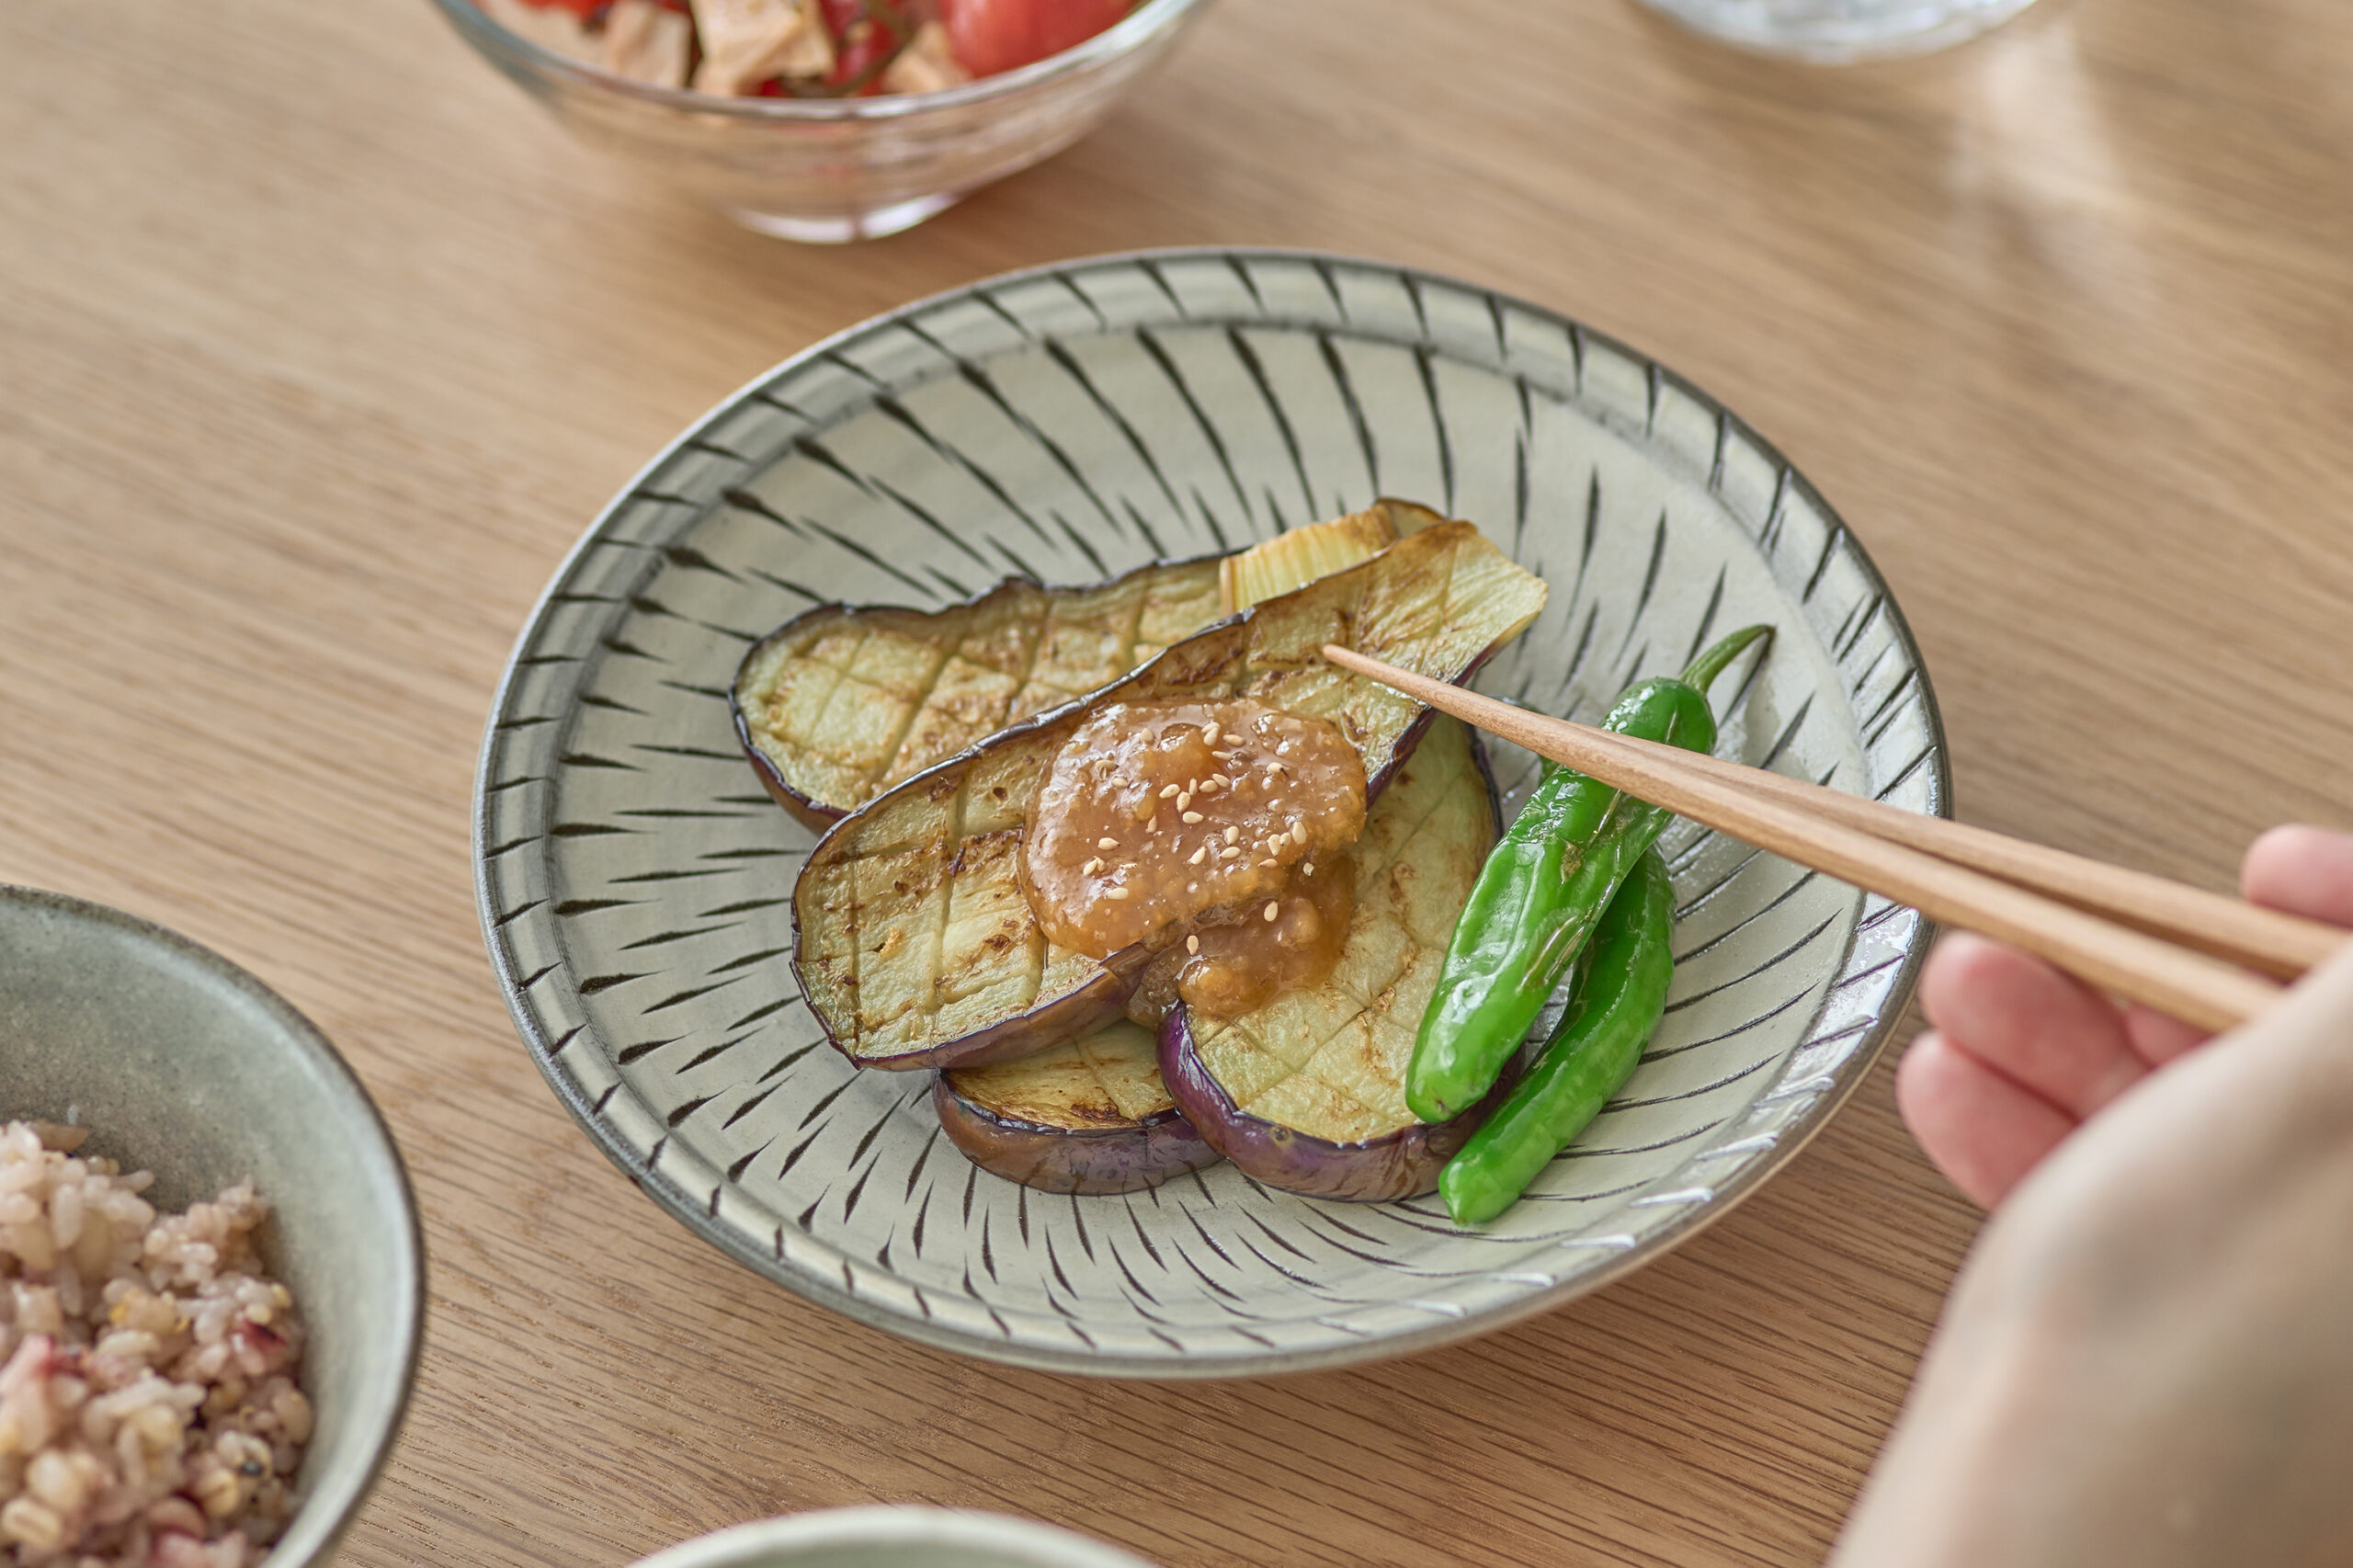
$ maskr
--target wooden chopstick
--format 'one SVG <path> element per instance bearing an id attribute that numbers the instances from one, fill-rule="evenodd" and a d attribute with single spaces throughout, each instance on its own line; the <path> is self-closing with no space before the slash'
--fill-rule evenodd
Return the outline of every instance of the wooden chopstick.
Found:
<path id="1" fill-rule="evenodd" d="M 2284 979 L 2294 980 L 2327 958 L 2348 936 L 2341 929 L 2146 873 L 1810 783 L 1764 769 L 1572 722 L 1586 741 L 1636 755 L 1650 755 L 1711 778 L 1986 873 L 2194 949 Z"/>
<path id="2" fill-rule="evenodd" d="M 1938 823 L 1733 763 L 1697 767 L 1694 755 L 1546 717 L 1408 672 L 1337 646 L 1325 646 L 1325 657 L 1538 753 L 1734 836 L 1915 907 L 1930 917 L 2035 951 L 2094 983 L 2208 1029 L 2229 1028 L 2263 1011 L 2280 994 L 2278 984 L 2200 950 L 2191 950 L 1922 847 L 1878 835 L 1879 811 Z M 1968 852 L 1984 862 L 2033 863 L 2037 877 L 2058 876 L 2026 845 L 1996 854 L 1982 840 L 1998 836 L 1970 829 Z M 1833 818 L 1818 809 L 1823 795 L 1879 810 Z M 2116 898 L 2123 883 L 2077 876 L 2076 884 Z M 2277 965 L 2293 964 L 2263 937 L 2256 944 Z M 1855 825 L 1867 815 L 1875 828 Z"/>

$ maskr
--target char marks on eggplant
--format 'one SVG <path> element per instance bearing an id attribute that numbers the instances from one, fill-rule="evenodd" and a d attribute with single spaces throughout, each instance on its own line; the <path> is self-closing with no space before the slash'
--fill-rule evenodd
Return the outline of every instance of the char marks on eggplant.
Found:
<path id="1" fill-rule="evenodd" d="M 803 613 L 753 646 L 739 668 L 732 696 L 738 741 L 772 797 L 818 831 L 891 786 L 1010 725 L 1104 687 L 1174 642 L 1241 608 L 1361 561 L 1397 539 L 1442 519 L 1416 504 L 1382 499 L 1365 511 L 1291 530 L 1233 555 L 1151 564 L 1093 585 L 1045 587 L 1017 576 L 973 599 L 936 610 L 824 605 Z"/>
<path id="2" fill-rule="evenodd" d="M 1152 955 L 1143 945 L 1097 960 L 1048 943 L 1025 901 L 1017 873 L 1022 830 L 1039 780 L 1067 737 L 1102 703 L 1244 697 L 1336 725 L 1360 753 L 1371 797 L 1412 751 L 1431 713 L 1412 699 L 1323 660 L 1320 647 L 1335 642 L 1443 680 L 1462 680 L 1541 611 L 1545 585 L 1505 557 L 1469 523 L 1426 528 L 1353 568 L 1324 577 L 1171 646 L 1142 668 L 1086 699 L 1019 725 L 892 788 L 835 825 L 811 853 L 795 888 L 795 967 L 813 1012 L 835 1045 L 858 1064 L 910 1069 L 1009 1060 L 1079 1036 L 1117 1017 Z"/>
<path id="3" fill-rule="evenodd" d="M 1432 1190 L 1444 1163 L 1477 1126 L 1485 1106 L 1439 1125 L 1422 1123 L 1404 1102 L 1404 1072 L 1460 912 L 1495 838 L 1498 815 L 1481 750 L 1461 722 L 1441 717 L 1371 811 L 1356 850 L 1358 901 L 1339 965 L 1324 984 L 1283 994 L 1264 1006 L 1232 1019 L 1199 1018 L 1181 1005 L 1168 1014 L 1161 1031 L 1161 1074 L 1176 1104 L 1211 1146 L 1261 1183 L 1316 1196 L 1358 1199 L 1400 1199 Z"/>
<path id="4" fill-rule="evenodd" d="M 771 796 L 819 829 L 896 783 L 1015 723 L 1100 687 L 1221 617 L 1219 558 L 1149 565 L 1093 587 L 1049 588 L 1015 577 L 972 601 L 936 611 L 827 605 L 805 612 L 753 647 L 739 670 L 733 696 L 739 738 Z"/>

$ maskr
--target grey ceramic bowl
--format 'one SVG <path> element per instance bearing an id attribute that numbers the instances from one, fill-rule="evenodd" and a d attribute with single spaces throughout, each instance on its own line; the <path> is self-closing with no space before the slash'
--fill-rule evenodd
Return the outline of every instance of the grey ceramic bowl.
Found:
<path id="1" fill-rule="evenodd" d="M 301 1381 L 316 1410 L 316 1431 L 299 1478 L 300 1508 L 267 1562 L 274 1568 L 325 1562 L 385 1461 L 413 1384 L 423 1320 L 423 1247 L 405 1170 L 378 1111 L 335 1050 L 302 1016 L 248 972 L 187 939 L 121 912 L 53 893 L 0 885 L 0 1118 L 72 1121 L 93 1130 L 88 1150 L 155 1173 L 154 1199 L 175 1210 L 250 1176 L 275 1210 L 261 1236 L 267 1259 L 294 1293 L 311 1331 Z"/>
<path id="2" fill-rule="evenodd" d="M 878 1506 L 829 1510 L 744 1525 L 689 1540 L 641 1562 L 635 1568 L 1152 1568 L 1143 1560 L 1081 1535 L 1031 1521 L 982 1513 L 914 1506 Z"/>

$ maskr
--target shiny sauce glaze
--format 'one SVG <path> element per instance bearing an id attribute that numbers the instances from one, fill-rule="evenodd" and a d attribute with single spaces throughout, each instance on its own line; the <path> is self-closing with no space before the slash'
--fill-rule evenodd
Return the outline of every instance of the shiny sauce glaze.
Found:
<path id="1" fill-rule="evenodd" d="M 1023 890 L 1046 936 L 1058 945 L 1100 958 L 1141 945 L 1154 955 L 1130 1009 L 1139 1023 L 1154 1024 L 1177 995 L 1211 1016 L 1235 1016 L 1284 990 L 1316 983 L 1336 965 L 1353 906 L 1353 881 L 1345 851 L 1363 832 L 1367 786 L 1360 757 L 1335 726 L 1245 700 L 1115 704 L 1090 718 L 1058 752 L 1031 804 L 1020 858 Z"/>

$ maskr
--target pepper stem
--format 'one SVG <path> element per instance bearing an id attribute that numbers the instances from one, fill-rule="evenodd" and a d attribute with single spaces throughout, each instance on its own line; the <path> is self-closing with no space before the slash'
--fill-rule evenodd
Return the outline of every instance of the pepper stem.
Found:
<path id="1" fill-rule="evenodd" d="M 1773 634 L 1773 625 L 1761 623 L 1744 628 L 1728 634 L 1699 655 L 1680 676 L 1684 684 L 1705 695 L 1715 678 L 1752 644 Z"/>

